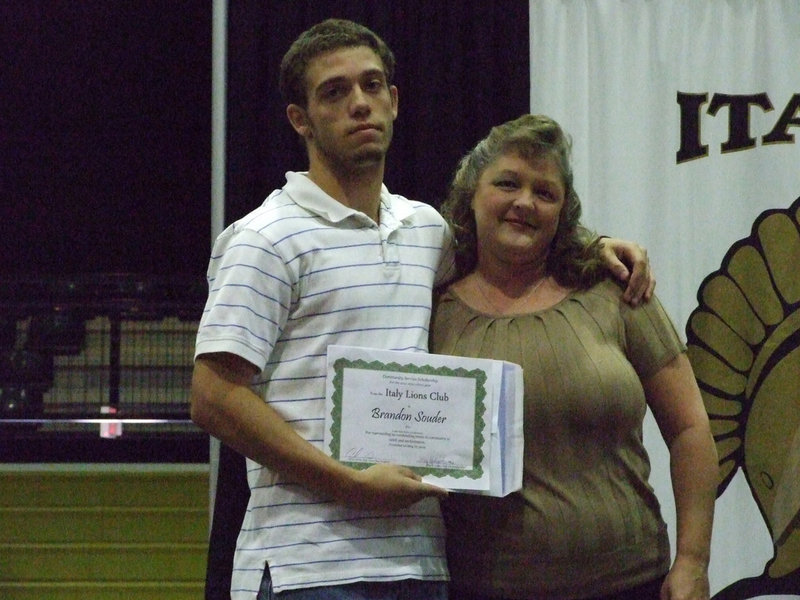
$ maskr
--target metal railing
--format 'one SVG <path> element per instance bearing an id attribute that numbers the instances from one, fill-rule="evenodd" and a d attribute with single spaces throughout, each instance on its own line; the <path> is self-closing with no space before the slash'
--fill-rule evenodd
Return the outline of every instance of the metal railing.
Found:
<path id="1" fill-rule="evenodd" d="M 123 433 L 141 435 L 198 434 L 189 417 L 188 393 L 191 376 L 196 329 L 206 296 L 206 281 L 179 277 L 162 277 L 127 274 L 90 274 L 71 276 L 0 279 L 0 436 L 92 433 L 114 438 Z"/>

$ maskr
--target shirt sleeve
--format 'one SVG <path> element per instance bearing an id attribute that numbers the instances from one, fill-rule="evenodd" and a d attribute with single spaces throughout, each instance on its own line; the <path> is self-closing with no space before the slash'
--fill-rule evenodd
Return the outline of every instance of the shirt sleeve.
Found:
<path id="1" fill-rule="evenodd" d="M 621 303 L 621 313 L 625 325 L 626 353 L 640 378 L 644 379 L 652 375 L 686 349 L 672 321 L 657 297 L 653 296 L 650 300 L 636 307 L 631 307 L 625 303 Z"/>
<path id="2" fill-rule="evenodd" d="M 208 268 L 209 296 L 199 325 L 194 357 L 205 353 L 224 352 L 235 354 L 248 361 L 261 371 L 267 363 L 287 318 L 292 299 L 292 284 L 289 272 L 282 258 L 265 237 L 255 231 L 230 227 L 215 242 Z"/>
<path id="3" fill-rule="evenodd" d="M 434 288 L 440 287 L 454 279 L 456 274 L 455 261 L 455 241 L 448 223 L 442 219 L 443 225 L 442 248 L 441 259 L 439 263 L 434 284 Z"/>

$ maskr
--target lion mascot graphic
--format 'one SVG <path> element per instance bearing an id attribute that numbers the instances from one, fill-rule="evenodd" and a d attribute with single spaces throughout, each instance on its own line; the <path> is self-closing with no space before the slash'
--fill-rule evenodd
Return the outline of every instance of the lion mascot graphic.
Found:
<path id="1" fill-rule="evenodd" d="M 726 254 L 719 269 L 705 278 L 698 291 L 698 307 L 691 313 L 686 326 L 688 351 L 711 423 L 719 458 L 720 478 L 717 497 L 723 493 L 738 469 L 742 471 L 772 538 L 774 553 L 760 576 L 742 579 L 731 584 L 714 596 L 715 600 L 749 599 L 768 594 L 800 594 L 800 201 L 800 197 L 787 209 L 774 209 L 763 212 L 753 224 L 750 236 L 735 243 Z"/>

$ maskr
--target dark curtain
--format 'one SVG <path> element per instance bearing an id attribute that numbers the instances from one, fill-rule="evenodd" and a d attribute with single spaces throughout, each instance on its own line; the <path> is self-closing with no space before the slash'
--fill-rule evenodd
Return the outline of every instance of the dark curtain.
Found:
<path id="1" fill-rule="evenodd" d="M 211 96 L 211 8 L 209 0 L 139 0 L 132 2 L 41 0 L 0 0 L 0 276 L 124 272 L 152 275 L 187 274 L 203 281 L 208 258 L 210 228 Z"/>
<path id="2" fill-rule="evenodd" d="M 516 0 L 498 3 L 480 1 L 381 0 L 357 1 L 241 0 L 229 3 L 227 218 L 228 223 L 257 207 L 272 190 L 283 185 L 286 170 L 306 170 L 307 160 L 297 135 L 289 126 L 278 90 L 279 62 L 293 40 L 310 25 L 329 17 L 349 18 L 364 24 L 381 36 L 394 51 L 397 61 L 395 83 L 399 89 L 399 115 L 387 163 L 386 184 L 394 192 L 438 206 L 445 194 L 457 160 L 494 125 L 529 111 L 528 1 Z"/>
<path id="3" fill-rule="evenodd" d="M 348 18 L 364 24 L 383 38 L 394 52 L 397 60 L 395 83 L 399 89 L 399 115 L 387 164 L 386 183 L 390 190 L 438 206 L 445 194 L 457 160 L 495 125 L 529 111 L 529 55 L 528 0 L 516 0 L 499 3 L 479 1 L 381 0 L 341 1 L 326 0 L 258 2 L 254 0 L 240 0 L 229 3 L 227 187 L 226 222 L 231 222 L 258 206 L 273 189 L 283 185 L 285 171 L 307 169 L 306 152 L 288 122 L 278 88 L 279 62 L 293 40 L 308 27 L 328 17 Z M 243 457 L 222 446 L 217 495 L 209 552 L 206 598 L 228 598 L 233 551 L 246 500 Z"/>

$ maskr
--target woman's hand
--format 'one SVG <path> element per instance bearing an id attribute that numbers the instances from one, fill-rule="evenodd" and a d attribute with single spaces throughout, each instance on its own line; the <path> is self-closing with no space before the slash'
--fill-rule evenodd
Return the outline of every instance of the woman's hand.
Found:
<path id="1" fill-rule="evenodd" d="M 601 256 L 608 268 L 620 281 L 627 282 L 627 287 L 622 298 L 631 305 L 636 307 L 642 300 L 648 301 L 652 296 L 656 283 L 655 278 L 651 271 L 646 249 L 637 243 L 615 238 L 605 237 L 600 240 L 601 250 Z"/>
<path id="2" fill-rule="evenodd" d="M 707 564 L 702 561 L 677 556 L 674 563 L 661 588 L 660 600 L 709 600 L 710 593 Z"/>

